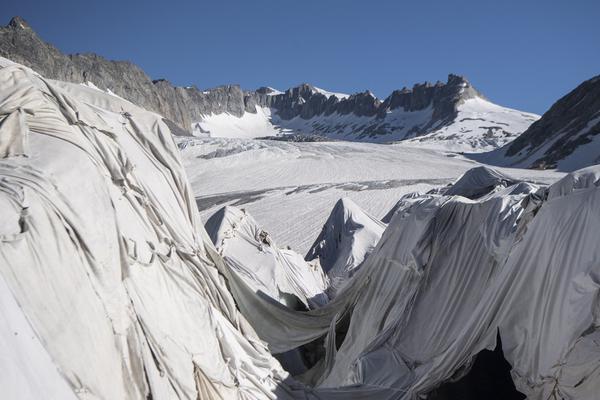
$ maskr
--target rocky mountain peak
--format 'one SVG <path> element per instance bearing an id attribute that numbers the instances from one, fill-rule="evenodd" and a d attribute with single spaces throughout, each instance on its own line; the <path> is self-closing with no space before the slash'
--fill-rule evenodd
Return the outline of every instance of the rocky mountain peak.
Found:
<path id="1" fill-rule="evenodd" d="M 470 83 L 464 76 L 451 73 L 448 76 L 447 80 L 447 84 L 449 85 L 458 86 L 470 86 Z"/>
<path id="2" fill-rule="evenodd" d="M 276 90 L 270 87 L 266 87 L 264 86 L 257 89 L 256 88 L 256 93 L 262 95 L 268 95 L 274 93 L 276 93 Z"/>
<path id="3" fill-rule="evenodd" d="M 311 96 L 315 95 L 317 92 L 314 86 L 307 83 L 303 83 L 295 87 L 291 88 L 286 91 L 286 95 L 289 92 L 291 96 L 296 97 L 300 96 L 301 97 L 305 99 L 303 100 L 308 100 Z"/>
<path id="4" fill-rule="evenodd" d="M 18 16 L 14 16 L 10 21 L 8 25 L 10 28 L 17 29 L 26 29 L 31 30 L 31 28 L 29 25 L 22 17 Z"/>
<path id="5" fill-rule="evenodd" d="M 475 89 L 472 85 L 464 76 L 453 74 L 449 74 L 446 85 L 453 88 L 457 91 L 457 96 L 463 100 L 476 97 L 485 98 L 480 92 Z"/>

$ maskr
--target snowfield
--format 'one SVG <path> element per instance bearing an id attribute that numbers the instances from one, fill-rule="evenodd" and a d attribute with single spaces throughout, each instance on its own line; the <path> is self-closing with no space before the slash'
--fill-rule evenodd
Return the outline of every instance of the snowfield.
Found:
<path id="1" fill-rule="evenodd" d="M 349 198 L 374 217 L 381 218 L 390 210 L 402 195 L 413 191 L 425 192 L 451 183 L 467 170 L 480 164 L 450 152 L 443 152 L 403 144 L 387 145 L 351 142 L 330 142 L 298 143 L 274 141 L 213 138 L 177 138 L 186 171 L 195 194 L 202 218 L 206 220 L 223 205 L 231 205 L 246 209 L 282 245 L 288 245 L 302 254 L 306 253 L 318 235 L 331 210 L 340 198 Z M 511 175 L 527 180 L 549 183 L 564 175 L 550 171 L 516 170 L 506 169 Z"/>
<path id="2" fill-rule="evenodd" d="M 237 117 L 233 115 L 225 113 L 207 116 L 201 121 L 192 124 L 192 131 L 195 136 L 218 136 L 232 138 L 250 138 L 266 136 L 275 136 L 282 133 L 282 130 L 270 124 L 271 110 L 265 107 L 257 107 L 257 113 L 246 113 L 241 117 Z"/>
<path id="3" fill-rule="evenodd" d="M 534 122 L 539 119 L 539 115 L 524 112 L 500 106 L 480 97 L 464 100 L 464 103 L 458 106 L 458 115 L 453 124 L 441 128 L 429 134 L 407 140 L 406 143 L 414 143 L 422 147 L 444 150 L 482 152 L 496 149 L 510 142 L 523 132 Z"/>

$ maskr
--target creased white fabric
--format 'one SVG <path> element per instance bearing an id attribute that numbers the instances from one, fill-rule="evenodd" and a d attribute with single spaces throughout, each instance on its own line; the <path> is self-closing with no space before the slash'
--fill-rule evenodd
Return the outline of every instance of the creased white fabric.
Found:
<path id="1" fill-rule="evenodd" d="M 18 329 L 13 335 L 29 335 L 43 346 L 32 344 L 15 354 L 31 354 L 46 363 L 30 367 L 22 360 L 15 365 L 9 338 L 2 332 L 0 362 L 2 371 L 12 369 L 21 379 L 2 375 L 3 399 L 46 398 L 48 393 L 59 393 L 53 398 L 108 399 L 196 399 L 200 393 L 219 391 L 224 398 L 272 398 L 278 384 L 287 376 L 237 310 L 215 263 L 222 262 L 215 252 L 206 252 L 211 243 L 203 230 L 171 134 L 160 117 L 93 89 L 45 80 L 25 68 L 17 65 L 0 68 L 0 115 L 14 115 L 15 110 L 32 110 L 19 114 L 22 120 L 1 126 L 0 137 L 13 140 L 15 125 L 30 132 L 28 156 L 0 159 L 0 220 L 8 223 L 0 229 L 0 274 L 4 283 L 0 311 Z M 34 370 L 40 376 L 24 387 Z M 26 319 L 30 325 L 16 324 L 14 318 Z M 6 301 L 19 303 L 18 311 Z M 101 107 L 112 103 L 113 111 Z"/>
<path id="2" fill-rule="evenodd" d="M 314 310 L 297 312 L 254 290 L 222 260 L 202 226 L 171 135 L 159 116 L 140 109 L 127 102 L 88 88 L 45 80 L 18 64 L 0 68 L 0 116 L 16 115 L 0 131 L 5 157 L 0 160 L 0 317 L 0 367 L 11 374 L 0 374 L 0 383 L 8 399 L 66 398 L 93 399 L 194 399 L 199 398 L 250 399 L 281 398 L 314 399 L 416 399 L 452 377 L 482 349 L 494 347 L 498 330 L 518 389 L 532 399 L 558 398 L 592 400 L 600 393 L 599 343 L 600 309 L 600 257 L 597 232 L 600 225 L 600 189 L 597 185 L 600 166 L 578 171 L 546 189 L 505 179 L 478 181 L 442 194 L 402 198 L 378 244 L 334 300 Z M 309 388 L 290 378 L 269 353 L 286 351 L 325 336 L 325 358 L 304 376 Z M 348 330 L 339 349 L 335 346 L 338 322 L 350 320 Z M 23 131 L 29 139 L 22 158 L 17 156 Z"/>
<path id="3" fill-rule="evenodd" d="M 451 378 L 481 350 L 494 348 L 498 330 L 502 338 L 505 357 L 513 367 L 513 377 L 518 389 L 533 399 L 561 398 L 593 400 L 600 391 L 600 360 L 594 358 L 600 349 L 598 342 L 600 257 L 596 230 L 600 223 L 600 188 L 595 187 L 599 166 L 564 178 L 546 191 L 526 182 L 506 187 L 504 181 L 479 194 L 478 201 L 458 196 L 428 195 L 401 202 L 376 248 L 344 292 L 324 308 L 303 313 L 279 310 L 232 284 L 232 289 L 243 311 L 272 349 L 281 349 L 307 342 L 331 329 L 325 322 L 339 319 L 340 312 L 351 312 L 350 328 L 339 350 L 327 348 L 326 365 L 320 364 L 306 375 L 321 396 L 335 398 L 413 399 L 425 394 Z M 575 190 L 564 190 L 565 182 L 576 181 Z M 562 194 L 542 200 L 548 192 Z"/>

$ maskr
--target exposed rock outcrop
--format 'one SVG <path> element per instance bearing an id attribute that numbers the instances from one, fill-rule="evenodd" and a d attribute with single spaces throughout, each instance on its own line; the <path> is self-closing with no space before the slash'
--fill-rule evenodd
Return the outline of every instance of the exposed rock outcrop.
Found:
<path id="1" fill-rule="evenodd" d="M 600 74 L 582 83 L 566 95 L 555 102 L 549 110 L 536 122 L 512 142 L 497 150 L 473 157 L 486 163 L 508 166 L 543 169 L 556 169 L 564 171 L 571 171 L 592 165 L 600 163 L 599 137 L 600 131 Z"/>
<path id="2" fill-rule="evenodd" d="M 584 82 L 565 96 L 560 99 L 536 122 L 518 138 L 507 147 L 506 155 L 510 157 L 536 154 L 530 166 L 534 168 L 556 168 L 557 162 L 572 154 L 577 148 L 591 142 L 594 137 L 600 133 L 600 75 Z M 542 148 L 542 153 L 535 153 Z M 600 157 L 600 152 L 597 152 L 596 157 Z"/>

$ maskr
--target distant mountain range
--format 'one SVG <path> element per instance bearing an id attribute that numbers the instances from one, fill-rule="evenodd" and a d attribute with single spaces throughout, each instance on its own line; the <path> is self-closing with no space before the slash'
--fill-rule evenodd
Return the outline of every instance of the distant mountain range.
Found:
<path id="1" fill-rule="evenodd" d="M 478 151 L 493 149 L 513 139 L 537 119 L 536 115 L 500 107 L 486 100 L 465 78 L 450 74 L 446 83 L 425 83 L 395 91 L 382 101 L 368 91 L 349 95 L 329 92 L 308 84 L 303 84 L 282 92 L 266 87 L 244 92 L 238 85 L 227 85 L 203 91 L 195 87 L 176 87 L 164 79 L 152 80 L 137 66 L 127 61 L 111 61 L 92 53 L 66 55 L 50 44 L 44 42 L 22 18 L 14 17 L 5 28 L 0 28 L 0 55 L 30 67 L 48 78 L 90 85 L 115 94 L 145 108 L 163 115 L 178 134 L 197 134 L 231 137 L 249 137 L 272 136 L 288 133 L 315 134 L 331 138 L 377 142 L 386 142 L 415 138 L 421 141 L 448 144 L 457 150 Z"/>
<path id="2" fill-rule="evenodd" d="M 21 17 L 14 17 L 6 27 L 0 28 L 0 56 L 30 67 L 47 78 L 84 84 L 114 94 L 161 115 L 176 134 L 221 137 L 270 137 L 291 134 L 347 140 L 385 143 L 399 141 L 448 150 L 475 153 L 494 151 L 475 158 L 491 163 L 536 168 L 556 168 L 566 156 L 575 155 L 578 167 L 598 162 L 600 155 L 594 140 L 599 131 L 600 81 L 598 77 L 591 79 L 560 100 L 538 122 L 539 116 L 499 106 L 490 102 L 463 77 L 450 74 L 446 83 L 424 83 L 394 91 L 382 101 L 368 91 L 352 94 L 333 93 L 308 84 L 302 84 L 284 92 L 268 87 L 245 91 L 238 85 L 226 85 L 204 90 L 193 87 L 176 87 L 164 79 L 152 80 L 136 65 L 126 61 L 111 61 L 92 53 L 67 55 L 41 39 Z M 570 161 L 564 164 L 569 169 Z"/>
<path id="3" fill-rule="evenodd" d="M 485 99 L 465 78 L 451 74 L 446 82 L 417 84 L 411 89 L 396 90 L 382 102 L 369 91 L 350 95 L 329 92 L 306 83 L 281 93 L 271 88 L 261 88 L 249 95 L 254 100 L 249 110 L 250 103 L 246 102 L 246 112 L 239 117 L 227 112 L 204 115 L 191 126 L 195 134 L 232 137 L 255 137 L 291 134 L 317 135 L 335 139 L 386 143 L 396 141 L 407 140 L 458 151 L 481 151 L 494 149 L 512 140 L 540 116 L 498 106 Z"/>

